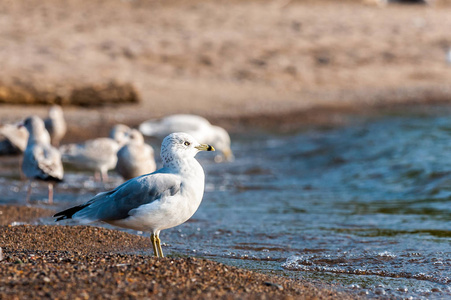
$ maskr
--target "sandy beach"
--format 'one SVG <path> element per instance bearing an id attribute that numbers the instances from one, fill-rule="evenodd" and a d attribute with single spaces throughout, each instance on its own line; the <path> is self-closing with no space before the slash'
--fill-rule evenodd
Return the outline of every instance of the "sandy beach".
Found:
<path id="1" fill-rule="evenodd" d="M 154 258 L 150 256 L 130 253 L 147 251 L 151 246 L 150 239 L 116 230 L 85 226 L 5 225 L 12 221 L 33 222 L 39 217 L 47 217 L 54 212 L 48 210 L 24 207 L 0 206 L 1 215 L 0 236 L 3 256 L 0 260 L 0 272 L 4 275 L 0 280 L 0 299 L 122 299 L 126 298 L 179 299 L 358 299 L 355 295 L 338 292 L 331 286 L 314 284 L 301 280 L 293 280 L 261 274 L 202 259 L 186 257 Z"/>
<path id="2" fill-rule="evenodd" d="M 384 7 L 364 4 L 359 0 L 339 1 L 191 1 L 97 1 L 71 0 L 63 5 L 54 1 L 23 3 L 19 1 L 0 4 L 3 13 L 0 39 L 5 46 L 0 49 L 0 102 L 7 103 L 0 108 L 0 119 L 5 122 L 22 118 L 32 113 L 44 116 L 48 108 L 42 106 L 24 107 L 16 104 L 60 103 L 65 105 L 66 117 L 70 123 L 70 136 L 76 138 L 88 129 L 91 135 L 105 134 L 109 125 L 119 122 L 136 125 L 146 119 L 174 113 L 197 113 L 231 129 L 238 125 L 249 126 L 266 122 L 275 128 L 289 115 L 288 122 L 341 124 L 344 120 L 333 112 L 366 112 L 382 107 L 420 103 L 448 103 L 451 95 L 451 68 L 445 57 L 451 42 L 447 29 L 451 26 L 449 1 L 436 1 L 433 6 L 411 5 L 391 5 Z M 118 90 L 127 85 L 136 95 Z M 108 102 L 109 98 L 113 104 L 95 107 Z M 83 104 L 83 109 L 69 104 Z M 116 106 L 121 101 L 128 105 Z"/>

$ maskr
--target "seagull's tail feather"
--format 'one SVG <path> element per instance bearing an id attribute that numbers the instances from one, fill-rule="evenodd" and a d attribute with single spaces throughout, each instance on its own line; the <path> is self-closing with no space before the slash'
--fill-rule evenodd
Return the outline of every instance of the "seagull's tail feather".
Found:
<path id="1" fill-rule="evenodd" d="M 52 217 L 58 218 L 54 221 L 58 221 L 68 219 L 75 219 L 80 221 L 83 223 L 88 223 L 109 218 L 102 215 L 105 209 L 108 213 L 115 210 L 109 210 L 104 208 L 104 203 L 109 201 L 108 196 L 115 192 L 115 190 L 112 191 L 102 192 L 98 194 L 93 198 L 87 202 L 83 204 L 67 209 L 56 214 Z M 112 204 L 114 207 L 114 203 L 110 203 L 110 207 Z"/>
<path id="2" fill-rule="evenodd" d="M 70 208 L 55 214 L 55 215 L 52 216 L 56 218 L 55 221 L 58 221 L 67 219 L 71 219 L 74 214 L 88 206 L 89 206 L 89 203 L 86 203 L 84 204 Z"/>

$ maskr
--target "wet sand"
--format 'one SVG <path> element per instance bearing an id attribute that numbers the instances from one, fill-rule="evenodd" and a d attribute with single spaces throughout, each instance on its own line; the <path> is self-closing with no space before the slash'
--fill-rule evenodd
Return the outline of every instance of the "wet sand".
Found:
<path id="1" fill-rule="evenodd" d="M 151 246 L 148 238 L 130 234 L 121 231 L 87 226 L 58 226 L 30 225 L 9 226 L 5 224 L 13 220 L 25 220 L 25 216 L 29 216 L 31 222 L 41 215 L 46 217 L 54 212 L 49 210 L 26 207 L 17 207 L 1 206 L 2 213 L 0 220 L 0 245 L 3 255 L 0 265 L 0 299 L 122 299 L 126 298 L 181 299 L 357 299 L 357 296 L 335 291 L 333 286 L 317 285 L 301 280 L 295 280 L 261 274 L 228 266 L 203 259 L 185 257 L 155 258 L 148 255 L 132 254 L 150 250 Z"/>

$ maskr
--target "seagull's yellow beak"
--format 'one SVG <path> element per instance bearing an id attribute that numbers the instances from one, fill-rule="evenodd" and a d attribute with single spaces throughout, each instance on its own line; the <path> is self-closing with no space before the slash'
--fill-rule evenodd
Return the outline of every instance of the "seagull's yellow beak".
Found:
<path id="1" fill-rule="evenodd" d="M 206 144 L 202 144 L 198 146 L 196 146 L 194 147 L 200 151 L 215 151 L 215 149 L 210 145 Z"/>

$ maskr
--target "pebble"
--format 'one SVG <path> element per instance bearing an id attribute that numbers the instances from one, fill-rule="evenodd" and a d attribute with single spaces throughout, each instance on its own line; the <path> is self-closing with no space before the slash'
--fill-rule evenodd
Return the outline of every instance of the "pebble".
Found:
<path id="1" fill-rule="evenodd" d="M 67 299 L 69 294 L 71 299 L 98 298 L 120 299 L 124 298 L 179 299 L 322 299 L 357 299 L 355 295 L 337 291 L 333 287 L 317 286 L 306 281 L 295 280 L 253 272 L 200 258 L 155 258 L 147 255 L 127 254 L 138 248 L 147 249 L 151 246 L 148 238 L 116 230 L 86 226 L 70 226 L 20 225 L 14 227 L 0 226 L 0 237 L 5 256 L 0 266 L 0 274 L 7 274 L 0 277 L 0 299 L 9 299 L 11 295 L 19 299 L 28 299 L 57 298 Z M 23 282 L 27 284 L 24 289 Z"/>
<path id="2" fill-rule="evenodd" d="M 263 283 L 267 286 L 275 287 L 280 290 L 283 290 L 283 287 L 279 284 L 278 284 L 271 282 L 265 282 Z"/>

